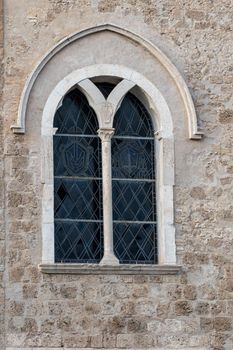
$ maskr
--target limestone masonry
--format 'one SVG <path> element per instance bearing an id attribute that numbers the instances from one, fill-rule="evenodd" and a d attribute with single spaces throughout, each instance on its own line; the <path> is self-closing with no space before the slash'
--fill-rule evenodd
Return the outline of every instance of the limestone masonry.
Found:
<path id="1" fill-rule="evenodd" d="M 233 4 L 231 0 L 0 0 L 0 158 L 0 350 L 21 349 L 98 349 L 219 350 L 233 350 Z M 41 133 L 43 111 L 47 100 L 58 84 L 75 71 L 94 65 L 109 65 L 126 67 L 132 72 L 138 72 L 156 87 L 167 104 L 165 109 L 161 101 L 153 101 L 171 116 L 174 147 L 165 142 L 169 127 L 167 123 L 155 141 L 164 147 L 164 165 L 158 162 L 164 181 L 163 185 L 168 194 L 161 199 L 163 229 L 166 237 L 167 227 L 175 229 L 177 271 L 159 270 L 153 272 L 121 274 L 117 271 L 90 273 L 49 273 L 38 267 L 42 262 L 42 243 L 43 225 L 48 223 L 44 217 L 47 203 L 52 203 L 51 198 L 43 199 L 45 186 L 50 186 L 51 174 L 46 172 L 49 156 L 43 151 Z M 179 72 L 193 99 L 197 120 L 197 137 L 190 138 L 190 109 L 184 90 L 162 60 L 157 59 L 145 42 L 148 41 L 160 50 Z M 18 133 L 10 127 L 17 125 L 20 100 L 28 78 L 49 51 L 51 55 L 31 86 L 25 109 L 25 133 Z M 62 39 L 103 25 L 116 26 L 119 32 L 104 30 L 86 35 L 72 42 L 66 41 L 60 51 L 50 52 Z M 141 40 L 137 41 L 123 33 L 135 33 Z M 54 248 L 48 245 L 48 256 Z"/>

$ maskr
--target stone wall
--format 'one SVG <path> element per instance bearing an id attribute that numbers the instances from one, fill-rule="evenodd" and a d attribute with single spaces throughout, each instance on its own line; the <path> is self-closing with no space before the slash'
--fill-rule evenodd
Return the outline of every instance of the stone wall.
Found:
<path id="1" fill-rule="evenodd" d="M 0 134 L 3 138 L 5 206 L 2 189 L 0 200 L 2 231 L 0 235 L 0 266 L 4 261 L 4 252 L 6 244 L 6 261 L 4 275 L 6 295 L 4 307 L 3 280 L 0 280 L 0 341 L 5 343 L 2 348 L 60 347 L 73 348 L 134 348 L 231 350 L 233 346 L 233 275 L 232 258 L 233 240 L 232 236 L 233 198 L 233 122 L 232 94 L 233 70 L 232 54 L 233 6 L 231 0 L 146 1 L 142 0 L 4 0 L 4 64 L 3 114 L 5 122 Z M 176 139 L 176 166 L 175 211 L 178 262 L 183 268 L 181 274 L 172 276 L 88 276 L 43 274 L 38 270 L 41 254 L 41 192 L 39 135 L 40 121 L 34 116 L 42 114 L 41 106 L 29 106 L 31 113 L 27 115 L 29 127 L 25 135 L 14 135 L 9 127 L 16 122 L 19 100 L 27 77 L 45 53 L 63 38 L 70 34 L 101 23 L 113 23 L 138 33 L 155 44 L 171 59 L 186 81 L 193 97 L 199 124 L 205 135 L 203 141 L 191 141 L 184 137 L 185 123 L 183 119 L 177 121 L 175 131 L 183 137 Z M 3 50 L 1 33 L 0 42 L 0 56 Z M 1 210 L 6 207 L 5 220 Z M 5 314 L 5 328 L 2 322 Z"/>
<path id="2" fill-rule="evenodd" d="M 5 239 L 4 218 L 4 184 L 3 180 L 4 176 L 4 161 L 3 156 L 4 152 L 3 147 L 3 98 L 4 76 L 4 68 L 3 61 L 4 57 L 3 52 L 4 45 L 3 36 L 3 1 L 0 1 L 0 151 L 1 149 L 0 156 L 0 176 L 1 180 L 0 185 L 0 349 L 4 348 L 4 342 L 5 330 L 4 323 L 5 303 L 4 286 L 3 271 L 4 273 L 5 255 Z"/>

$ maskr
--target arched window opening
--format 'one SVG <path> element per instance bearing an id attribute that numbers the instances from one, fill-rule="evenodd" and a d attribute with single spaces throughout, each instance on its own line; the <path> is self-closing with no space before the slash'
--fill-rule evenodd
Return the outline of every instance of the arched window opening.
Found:
<path id="1" fill-rule="evenodd" d="M 155 176 L 155 145 L 152 122 L 150 116 L 145 108 L 139 100 L 132 94 L 128 93 L 123 100 L 121 105 L 114 118 L 114 122 L 113 126 L 115 131 L 112 141 L 112 173 L 113 195 L 113 221 L 114 251 L 120 263 L 131 264 L 139 263 L 148 264 L 152 264 L 157 263 L 156 209 Z"/>
<path id="2" fill-rule="evenodd" d="M 95 113 L 88 103 L 87 99 L 78 89 L 74 89 L 66 95 L 61 106 L 57 111 L 54 118 L 54 126 L 57 130 L 53 138 L 54 156 L 54 220 L 55 242 L 55 262 L 98 263 L 103 256 L 103 242 L 104 238 L 103 227 L 103 216 L 102 212 L 101 149 L 100 138 L 96 135 L 99 127 Z M 137 263 L 152 264 L 157 263 L 156 225 L 155 163 L 153 127 L 150 116 L 144 106 L 132 93 L 128 93 L 124 98 L 114 118 L 114 125 L 115 133 L 112 139 L 111 152 L 112 161 L 113 237 L 114 252 L 120 263 L 133 264 Z M 106 99 L 114 88 L 114 84 L 103 82 L 95 84 Z"/>
<path id="3" fill-rule="evenodd" d="M 42 257 L 41 272 L 62 273 L 66 271 L 70 273 L 109 273 L 116 272 L 121 274 L 142 273 L 177 273 L 175 235 L 173 191 L 174 183 L 174 140 L 172 115 L 166 100 L 157 87 L 141 74 L 126 67 L 117 65 L 99 64 L 74 71 L 60 81 L 51 93 L 43 110 L 42 123 L 42 181 L 43 185 L 42 228 Z M 91 261 L 95 264 L 81 264 Z"/>
<path id="4" fill-rule="evenodd" d="M 54 126 L 57 130 L 53 138 L 54 166 L 54 221 L 55 243 L 55 262 L 98 263 L 101 259 L 103 255 L 103 230 L 102 199 L 101 160 L 101 145 L 100 140 L 97 135 L 98 123 L 96 116 L 85 97 L 78 89 L 74 89 L 66 95 L 61 106 L 57 111 L 54 118 Z"/>

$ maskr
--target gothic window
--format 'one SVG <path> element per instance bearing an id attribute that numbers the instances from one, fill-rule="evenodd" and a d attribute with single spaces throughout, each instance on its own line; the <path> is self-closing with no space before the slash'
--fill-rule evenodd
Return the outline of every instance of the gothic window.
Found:
<path id="1" fill-rule="evenodd" d="M 103 253 L 103 238 L 101 184 L 101 149 L 100 140 L 97 135 L 98 123 L 95 114 L 88 104 L 87 100 L 79 90 L 75 89 L 66 95 L 61 106 L 57 111 L 54 120 L 54 126 L 57 130 L 53 138 L 54 152 L 54 220 L 55 242 L 55 262 L 89 262 L 98 263 L 102 257 Z"/>
<path id="2" fill-rule="evenodd" d="M 129 92 L 125 97 L 119 109 L 114 118 L 114 125 L 115 131 L 112 141 L 112 174 L 113 196 L 113 222 L 114 244 L 114 250 L 117 257 L 121 263 L 150 263 L 152 264 L 156 262 L 156 229 L 155 200 L 156 202 L 155 189 L 154 138 L 152 125 L 150 117 L 144 107 L 136 97 Z"/>
<path id="3" fill-rule="evenodd" d="M 97 117 L 85 97 L 78 89 L 74 89 L 66 95 L 61 106 L 55 114 L 54 125 L 56 132 L 53 138 L 54 164 L 54 221 L 55 243 L 55 262 L 94 263 L 99 263 L 104 256 L 104 241 L 105 237 L 103 207 L 102 196 L 102 162 L 101 141 L 97 132 L 99 128 Z M 147 111 L 140 101 L 131 93 L 127 93 L 113 119 L 114 134 L 111 140 L 112 186 L 112 208 L 113 248 L 116 258 L 123 264 L 153 264 L 157 262 L 155 170 L 155 144 L 151 119 Z M 96 85 L 106 99 L 115 86 L 107 83 L 97 83 Z"/>
<path id="4" fill-rule="evenodd" d="M 64 39 L 48 52 L 34 69 L 27 80 L 20 100 L 17 121 L 10 127 L 15 134 L 25 134 L 27 121 L 33 114 L 37 121 L 33 126 L 36 132 L 41 116 L 41 170 L 42 196 L 41 235 L 42 239 L 40 268 L 43 272 L 54 273 L 67 271 L 73 273 L 107 273 L 114 271 L 121 274 L 129 274 L 133 271 L 153 273 L 162 272 L 176 273 L 179 269 L 177 265 L 174 212 L 175 156 L 174 142 L 176 130 L 174 123 L 183 123 L 176 137 L 183 137 L 186 123 L 189 139 L 200 140 L 203 136 L 198 127 L 194 105 L 186 83 L 170 60 L 156 46 L 132 32 L 108 23 L 78 32 Z M 98 57 L 92 56 L 88 65 L 85 54 L 77 57 L 75 47 L 88 52 L 88 37 L 99 40 L 99 34 L 104 37 L 106 33 L 123 42 L 113 50 L 107 45 L 103 52 L 98 51 Z M 127 42 L 131 45 L 132 53 L 129 57 L 120 55 Z M 96 262 L 91 267 L 86 264 L 64 264 L 60 262 L 90 262 Z M 139 124 L 150 133 L 136 133 Z M 144 262 L 146 266 L 126 266 L 130 262 L 134 263 Z M 150 75 L 147 65 L 136 64 L 149 59 L 150 63 Z M 64 69 L 64 59 L 73 63 Z M 123 208 L 126 199 L 130 207 Z M 103 81 L 114 83 L 111 87 Z M 54 66 L 59 73 L 54 75 Z M 152 261 L 158 265 L 149 266 Z M 123 266 L 112 266 L 119 265 L 119 259 Z M 93 174 L 94 164 L 96 170 Z"/>

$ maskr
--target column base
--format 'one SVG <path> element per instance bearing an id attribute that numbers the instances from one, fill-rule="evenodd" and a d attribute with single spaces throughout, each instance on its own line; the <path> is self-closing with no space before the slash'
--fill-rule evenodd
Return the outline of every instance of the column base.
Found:
<path id="1" fill-rule="evenodd" d="M 104 254 L 103 258 L 102 259 L 99 264 L 100 265 L 108 265 L 110 266 L 115 265 L 119 265 L 119 261 L 113 253 L 108 253 L 110 254 Z"/>

